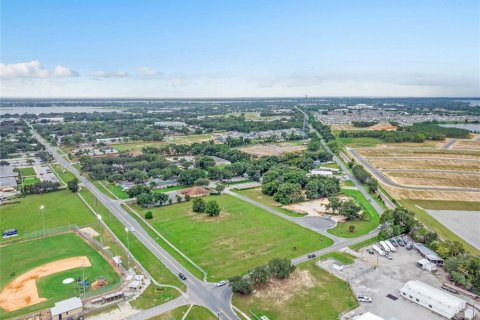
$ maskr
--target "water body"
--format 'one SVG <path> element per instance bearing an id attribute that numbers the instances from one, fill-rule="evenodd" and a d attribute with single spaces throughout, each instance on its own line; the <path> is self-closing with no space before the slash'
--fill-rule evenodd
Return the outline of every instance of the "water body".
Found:
<path id="1" fill-rule="evenodd" d="M 120 109 L 103 107 L 71 106 L 53 106 L 49 107 L 0 107 L 0 114 L 19 114 L 19 115 L 28 113 L 37 115 L 43 113 L 63 113 L 67 112 L 78 113 L 87 112 L 85 113 L 102 112 L 120 112 Z"/>
<path id="2" fill-rule="evenodd" d="M 463 123 L 461 124 L 440 124 L 440 126 L 445 127 L 449 127 L 462 129 L 466 129 L 472 132 L 480 132 L 480 124 L 468 123 Z"/>

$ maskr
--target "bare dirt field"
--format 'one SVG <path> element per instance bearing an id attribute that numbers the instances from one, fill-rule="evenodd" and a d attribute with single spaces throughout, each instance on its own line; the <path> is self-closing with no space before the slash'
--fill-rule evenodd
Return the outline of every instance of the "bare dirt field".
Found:
<path id="1" fill-rule="evenodd" d="M 298 203 L 282 206 L 282 208 L 292 211 L 297 213 L 306 214 L 310 216 L 323 216 L 328 215 L 326 206 L 329 204 L 328 198 L 321 198 L 323 199 L 318 199 L 310 201 Z M 331 215 L 332 220 L 339 222 L 345 221 L 345 217 L 338 215 Z M 349 198 L 342 196 L 338 198 L 341 200 L 346 200 Z"/>
<path id="2" fill-rule="evenodd" d="M 442 170 L 448 170 L 471 171 L 480 172 L 480 159 L 476 161 L 460 159 L 451 159 L 443 158 L 443 156 L 439 156 L 439 158 L 424 158 L 420 159 L 410 158 L 400 158 L 392 156 L 390 159 L 367 158 L 372 165 L 379 169 L 419 169 Z"/>
<path id="3" fill-rule="evenodd" d="M 472 140 L 458 140 L 452 147 L 453 150 L 473 150 L 477 151 L 480 150 L 480 141 Z"/>
<path id="4" fill-rule="evenodd" d="M 0 307 L 9 312 L 33 305 L 47 300 L 48 299 L 39 297 L 36 282 L 39 278 L 67 270 L 80 267 L 82 264 L 86 267 L 91 266 L 89 259 L 85 256 L 80 257 L 76 257 L 59 260 L 42 265 L 31 270 L 23 274 L 8 284 L 0 293 Z"/>
<path id="5" fill-rule="evenodd" d="M 367 130 L 372 130 L 389 131 L 394 131 L 398 128 L 397 127 L 389 123 L 380 123 L 367 128 L 369 129 Z"/>
<path id="6" fill-rule="evenodd" d="M 283 143 L 267 144 L 259 144 L 242 148 L 240 150 L 247 153 L 259 156 L 276 156 L 281 155 L 285 153 L 289 153 L 302 151 L 306 149 L 306 145 L 298 145 L 287 142 L 281 142 Z"/>
<path id="7" fill-rule="evenodd" d="M 400 200 L 403 199 L 435 200 L 456 201 L 472 201 L 476 202 L 480 201 L 480 192 L 473 192 L 441 191 L 436 190 L 434 191 L 414 190 L 410 190 L 398 188 L 388 187 L 390 186 L 384 186 L 387 192 L 391 194 L 395 198 Z"/>
<path id="8" fill-rule="evenodd" d="M 417 186 L 447 187 L 472 188 L 480 188 L 480 174 L 445 173 L 441 173 L 437 172 L 433 173 L 429 172 L 384 172 L 384 174 L 396 182 L 402 185 Z"/>

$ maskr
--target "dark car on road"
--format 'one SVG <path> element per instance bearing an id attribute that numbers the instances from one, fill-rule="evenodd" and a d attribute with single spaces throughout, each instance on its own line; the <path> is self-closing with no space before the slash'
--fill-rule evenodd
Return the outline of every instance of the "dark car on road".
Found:
<path id="1" fill-rule="evenodd" d="M 183 273 L 179 273 L 178 275 L 181 280 L 186 280 L 186 277 Z"/>
<path id="2" fill-rule="evenodd" d="M 316 256 L 316 254 L 312 253 L 310 255 L 309 253 L 307 257 L 310 259 L 317 257 Z"/>

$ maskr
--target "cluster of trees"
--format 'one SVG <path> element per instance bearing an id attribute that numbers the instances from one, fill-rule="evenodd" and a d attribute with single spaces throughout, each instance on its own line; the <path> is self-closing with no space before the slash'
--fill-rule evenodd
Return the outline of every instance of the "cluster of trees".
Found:
<path id="1" fill-rule="evenodd" d="M 192 125 L 197 125 L 204 128 L 214 130 L 236 131 L 241 132 L 256 132 L 270 130 L 275 130 L 293 128 L 302 128 L 302 119 L 300 115 L 295 116 L 285 121 L 278 120 L 270 121 L 247 121 L 243 115 L 237 116 L 229 115 L 231 116 L 223 117 L 220 122 L 219 117 L 209 117 L 199 120 L 197 119 L 188 121 L 186 122 Z"/>
<path id="2" fill-rule="evenodd" d="M 122 153 L 117 157 L 96 157 L 98 158 L 80 157 L 82 171 L 88 172 L 93 179 L 98 180 L 107 180 L 111 182 L 116 182 L 125 180 L 137 183 L 141 183 L 150 178 L 159 178 L 166 179 L 174 177 L 180 174 L 181 170 L 173 163 L 167 160 L 162 156 L 155 154 L 145 154 L 134 157 L 126 153 Z"/>
<path id="3" fill-rule="evenodd" d="M 325 197 L 338 193 L 340 190 L 339 180 L 331 177 L 317 176 L 308 177 L 305 170 L 296 167 L 286 166 L 275 166 L 263 175 L 262 186 L 262 192 L 270 196 L 273 196 L 275 200 L 283 204 L 288 204 L 302 201 L 305 199 L 304 194 L 310 199 Z"/>
<path id="4" fill-rule="evenodd" d="M 355 127 L 369 127 L 374 125 L 378 123 L 378 121 L 352 121 L 352 125 Z"/>
<path id="5" fill-rule="evenodd" d="M 370 193 L 375 193 L 378 189 L 378 183 L 371 175 L 371 174 L 364 169 L 363 166 L 354 164 L 354 160 L 352 158 L 352 160 L 349 164 L 349 166 L 352 170 L 352 172 L 354 175 L 361 183 L 366 184 Z"/>
<path id="6" fill-rule="evenodd" d="M 76 193 L 79 191 L 79 180 L 77 178 L 73 178 L 73 179 L 67 182 L 67 187 L 71 192 Z"/>
<path id="7" fill-rule="evenodd" d="M 470 131 L 463 129 L 442 127 L 434 124 L 415 124 L 408 127 L 398 127 L 396 131 L 380 131 L 376 130 L 368 131 L 341 131 L 338 137 L 347 138 L 353 138 L 368 137 L 380 139 L 388 143 L 415 142 L 422 142 L 426 140 L 434 140 L 438 141 L 447 138 L 468 138 Z"/>
<path id="8" fill-rule="evenodd" d="M 38 144 L 35 138 L 33 138 L 27 125 L 22 121 L 20 122 L 3 122 L 0 126 L 0 158 L 4 159 L 7 158 L 15 157 L 15 154 L 23 152 L 35 152 L 41 150 L 42 146 Z"/>
<path id="9" fill-rule="evenodd" d="M 335 140 L 335 136 L 332 134 L 330 126 L 322 124 L 321 122 L 317 120 L 313 114 L 309 114 L 309 122 L 312 126 L 322 137 L 326 142 L 331 142 L 329 141 Z"/>
<path id="10" fill-rule="evenodd" d="M 329 202 L 327 208 L 331 213 L 335 214 L 339 214 L 345 216 L 349 220 L 355 220 L 361 218 L 362 209 L 356 202 L 351 199 L 345 201 L 341 201 L 335 196 L 331 196 L 328 198 Z"/>
<path id="11" fill-rule="evenodd" d="M 201 198 L 197 198 L 193 200 L 192 204 L 192 208 L 193 212 L 198 213 L 204 213 L 210 216 L 217 216 L 220 214 L 221 210 L 219 205 L 217 201 L 216 200 L 212 200 L 206 201 Z"/>
<path id="12" fill-rule="evenodd" d="M 100 122 L 93 121 L 85 122 L 70 122 L 58 123 L 47 125 L 35 125 L 35 129 L 46 139 L 52 142 L 56 142 L 54 137 L 49 135 L 62 136 L 62 144 L 71 147 L 75 147 L 82 143 L 94 143 L 97 138 L 106 138 L 127 137 L 131 141 L 143 140 L 152 141 L 162 141 L 164 136 L 161 131 L 147 124 L 153 124 L 153 120 L 147 121 L 119 120 L 120 121 Z"/>
<path id="13" fill-rule="evenodd" d="M 233 292 L 240 294 L 247 295 L 253 292 L 254 288 L 259 288 L 266 284 L 268 280 L 272 277 L 279 279 L 287 279 L 295 269 L 295 265 L 293 265 L 289 259 L 281 259 L 277 258 L 272 260 L 266 265 L 257 267 L 246 274 L 247 275 L 233 277 L 229 279 L 229 284 L 231 287 Z"/>
<path id="14" fill-rule="evenodd" d="M 402 234 L 408 234 L 416 241 L 424 244 L 435 252 L 444 259 L 444 269 L 449 273 L 451 280 L 455 283 L 480 295 L 480 257 L 472 255 L 465 251 L 462 244 L 457 241 L 442 241 L 435 232 L 430 231 L 425 228 L 423 224 L 416 220 L 413 213 L 402 207 L 399 207 L 393 210 L 388 210 L 380 217 L 380 222 L 387 225 L 382 230 L 379 235 L 381 238 L 386 239 Z"/>
<path id="15" fill-rule="evenodd" d="M 24 195 L 41 194 L 55 191 L 59 190 L 60 186 L 60 183 L 56 182 L 46 181 L 40 181 L 35 184 L 29 185 L 24 186 L 22 192 Z"/>

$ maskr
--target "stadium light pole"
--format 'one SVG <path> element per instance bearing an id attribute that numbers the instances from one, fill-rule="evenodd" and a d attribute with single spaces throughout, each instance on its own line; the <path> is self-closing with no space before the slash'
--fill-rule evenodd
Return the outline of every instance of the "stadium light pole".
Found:
<path id="1" fill-rule="evenodd" d="M 126 234 L 127 238 L 127 256 L 128 260 L 127 265 L 127 269 L 129 269 L 130 263 L 130 257 L 129 240 L 129 231 L 128 227 L 125 227 Z"/>
<path id="2" fill-rule="evenodd" d="M 39 208 L 42 215 L 43 230 L 43 234 L 45 237 L 45 228 L 44 213 L 45 206 L 42 204 Z"/>
<path id="3" fill-rule="evenodd" d="M 100 242 L 103 250 L 103 238 L 102 234 L 103 236 L 102 227 L 102 216 L 99 214 L 97 214 L 97 219 L 99 220 L 100 228 Z"/>

